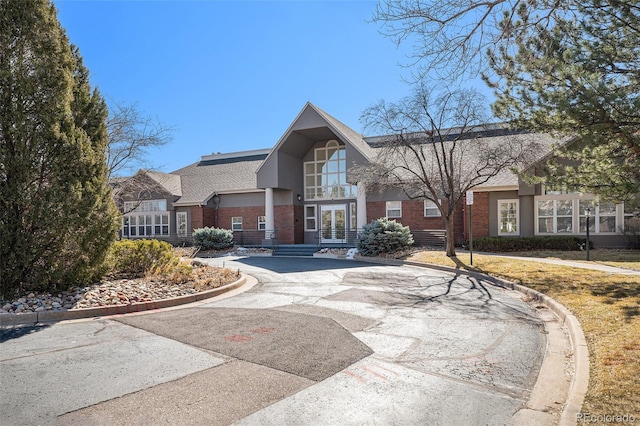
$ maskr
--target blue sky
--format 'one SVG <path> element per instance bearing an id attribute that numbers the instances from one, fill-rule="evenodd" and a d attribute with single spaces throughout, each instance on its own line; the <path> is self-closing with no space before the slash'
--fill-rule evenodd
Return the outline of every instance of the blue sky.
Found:
<path id="1" fill-rule="evenodd" d="M 78 46 L 91 75 L 91 81 L 107 99 L 124 104 L 138 103 L 139 110 L 176 129 L 172 143 L 150 152 L 149 163 L 159 170 L 169 172 L 199 160 L 201 155 L 273 147 L 308 100 L 357 131 L 363 131 L 359 118 L 363 110 L 380 99 L 397 100 L 409 93 L 410 87 L 401 78 L 410 72 L 397 64 L 407 62 L 408 45 L 399 49 L 391 41 L 378 33 L 378 24 L 368 22 L 376 5 L 374 1 L 91 1 L 54 0 L 60 21 L 72 43 Z"/>
<path id="2" fill-rule="evenodd" d="M 358 118 L 364 109 L 379 99 L 397 99 L 408 94 L 409 89 L 400 77 L 408 72 L 397 65 L 406 61 L 405 54 L 390 41 L 379 34 L 377 24 L 367 23 L 375 7 L 375 1 L 258 1 L 89 1 L 55 0 L 59 19 L 72 43 L 77 45 L 91 74 L 91 81 L 107 99 L 122 103 L 138 103 L 140 110 L 177 129 L 170 144 L 150 152 L 149 162 L 159 170 L 169 172 L 199 160 L 203 154 L 273 147 L 306 102 L 310 101 L 358 131 L 363 131 Z"/>

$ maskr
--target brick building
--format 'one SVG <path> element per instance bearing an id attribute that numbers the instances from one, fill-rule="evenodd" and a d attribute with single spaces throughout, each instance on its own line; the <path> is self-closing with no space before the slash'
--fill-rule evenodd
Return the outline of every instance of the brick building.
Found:
<path id="1" fill-rule="evenodd" d="M 275 240 L 282 244 L 323 243 L 354 244 L 356 232 L 367 223 L 381 217 L 396 219 L 416 233 L 441 235 L 446 226 L 437 208 L 429 200 L 410 200 L 400 192 L 370 193 L 365 182 L 354 182 L 350 168 L 368 164 L 376 159 L 380 137 L 364 137 L 312 104 L 307 103 L 274 146 L 270 149 L 202 156 L 200 161 L 170 173 L 139 171 L 135 178 L 146 182 L 145 191 L 133 191 L 122 205 L 124 213 L 122 235 L 126 238 L 150 237 L 178 241 L 189 240 L 193 229 L 210 226 L 233 230 L 237 244 L 266 245 Z M 523 183 L 511 170 L 505 170 L 485 183 L 474 188 L 473 217 L 473 237 L 500 236 L 585 235 L 586 208 L 590 207 L 593 218 L 591 232 L 594 243 L 605 246 L 624 246 L 622 232 L 631 214 L 622 204 L 598 203 L 593 196 Z M 470 145 L 483 138 L 494 144 L 508 144 L 516 138 L 533 138 L 541 145 L 540 158 L 549 152 L 557 141 L 546 135 L 496 132 L 468 139 Z M 467 221 L 466 206 L 461 206 L 455 213 L 456 242 L 463 242 L 466 238 Z"/>

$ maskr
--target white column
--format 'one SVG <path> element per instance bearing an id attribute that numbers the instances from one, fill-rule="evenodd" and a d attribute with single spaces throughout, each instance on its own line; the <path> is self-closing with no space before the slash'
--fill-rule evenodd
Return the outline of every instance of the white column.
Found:
<path id="1" fill-rule="evenodd" d="M 356 217 L 356 224 L 358 229 L 362 229 L 367 223 L 366 197 L 366 188 L 364 182 L 357 182 L 357 199 L 356 208 L 357 212 Z"/>
<path id="2" fill-rule="evenodd" d="M 265 224 L 266 230 L 265 235 L 265 239 L 271 239 L 271 235 L 275 228 L 274 213 L 274 209 L 273 188 L 265 188 Z"/>

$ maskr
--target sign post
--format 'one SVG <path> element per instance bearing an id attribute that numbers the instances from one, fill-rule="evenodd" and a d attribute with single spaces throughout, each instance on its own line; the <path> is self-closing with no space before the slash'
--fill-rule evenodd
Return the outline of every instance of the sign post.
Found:
<path id="1" fill-rule="evenodd" d="M 470 265 L 473 265 L 473 248 L 472 225 L 472 215 L 473 195 L 473 191 L 466 191 L 466 205 L 468 206 L 469 216 L 468 224 L 469 230 L 469 241 L 470 261 Z"/>

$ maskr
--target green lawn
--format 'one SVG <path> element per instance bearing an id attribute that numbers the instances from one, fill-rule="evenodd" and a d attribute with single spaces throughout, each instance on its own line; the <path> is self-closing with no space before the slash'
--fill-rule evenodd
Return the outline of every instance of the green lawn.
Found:
<path id="1" fill-rule="evenodd" d="M 461 254 L 455 259 L 447 258 L 443 252 L 423 251 L 408 256 L 406 260 L 449 266 L 456 268 L 474 270 L 505 279 L 532 288 L 548 295 L 564 305 L 578 318 L 584 331 L 588 346 L 590 359 L 590 377 L 589 386 L 582 412 L 597 415 L 630 414 L 640 418 L 640 276 L 610 274 L 578 268 L 572 268 L 531 261 L 473 254 L 474 266 L 469 266 L 469 254 Z M 592 258 L 599 262 L 626 268 L 640 269 L 640 252 L 606 251 L 594 250 Z M 579 261 L 580 252 L 557 252 L 539 253 L 534 255 Z M 517 253 L 521 256 L 535 254 L 531 253 Z"/>

